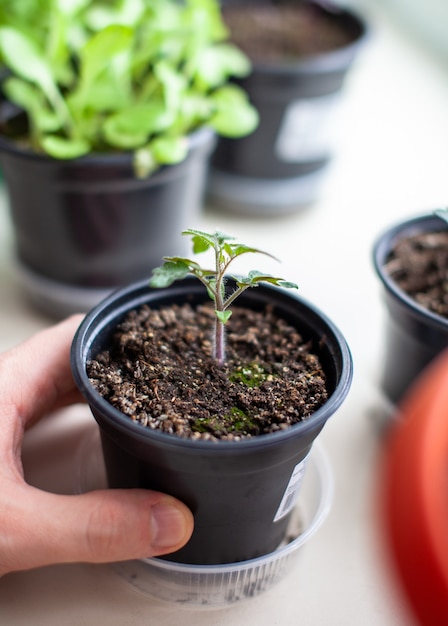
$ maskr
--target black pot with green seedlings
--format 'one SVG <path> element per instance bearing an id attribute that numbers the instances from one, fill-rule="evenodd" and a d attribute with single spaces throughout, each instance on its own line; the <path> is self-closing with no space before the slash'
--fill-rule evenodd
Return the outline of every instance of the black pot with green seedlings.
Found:
<path id="1" fill-rule="evenodd" d="M 218 0 L 84 0 L 76 2 L 29 0 L 25 2 L 0 2 L 0 65 L 6 70 L 0 74 L 0 164 L 13 226 L 15 254 L 25 292 L 39 308 L 59 317 L 78 311 L 87 311 L 111 290 L 146 277 L 149 269 L 160 263 L 167 250 L 174 254 L 185 254 L 180 231 L 197 221 L 202 208 L 208 161 L 218 135 L 237 137 L 254 131 L 259 117 L 243 90 L 229 80 L 250 73 L 250 61 L 229 39 Z"/>
<path id="2" fill-rule="evenodd" d="M 214 251 L 215 268 L 206 270 L 194 261 L 181 257 L 166 257 L 163 266 L 154 270 L 151 280 L 134 284 L 113 294 L 84 318 L 72 345 L 72 366 L 75 378 L 99 425 L 109 487 L 143 487 L 169 493 L 186 503 L 195 515 L 195 529 L 189 544 L 168 559 L 184 563 L 213 564 L 244 561 L 273 551 L 282 540 L 296 499 L 307 456 L 316 437 L 347 396 L 353 374 L 349 348 L 339 330 L 321 312 L 288 289 L 297 285 L 254 270 L 245 277 L 228 276 L 229 263 L 243 254 L 262 252 L 219 232 L 212 234 L 189 230 L 195 252 Z"/>

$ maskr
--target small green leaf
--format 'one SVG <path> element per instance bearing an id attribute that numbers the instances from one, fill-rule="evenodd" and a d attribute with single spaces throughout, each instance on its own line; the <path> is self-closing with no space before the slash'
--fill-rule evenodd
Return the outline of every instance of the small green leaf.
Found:
<path id="1" fill-rule="evenodd" d="M 197 270 L 195 269 L 200 269 L 200 265 L 196 262 L 192 260 L 185 257 L 173 256 L 167 256 L 163 257 L 164 262 L 169 262 L 183 264 L 187 265 L 192 269 Z"/>
<path id="2" fill-rule="evenodd" d="M 126 130 L 122 128 L 113 120 L 107 120 L 103 127 L 103 134 L 105 139 L 110 146 L 113 146 L 121 149 L 128 150 L 137 148 L 143 145 L 147 140 L 147 134 L 141 130 Z"/>
<path id="3" fill-rule="evenodd" d="M 112 79 L 110 75 L 100 75 L 90 87 L 88 91 L 83 95 L 78 92 L 67 97 L 70 108 L 75 110 L 80 107 L 84 107 L 88 108 L 102 116 L 107 112 L 112 112 L 124 110 L 132 105 L 132 94 L 124 86 L 124 81 Z"/>
<path id="4" fill-rule="evenodd" d="M 166 109 L 162 103 L 152 102 L 154 103 L 132 105 L 110 116 L 105 123 L 105 136 L 112 129 L 117 132 L 149 135 L 167 129 L 172 123 L 174 118 L 172 114 L 168 113 Z"/>
<path id="5" fill-rule="evenodd" d="M 155 171 L 156 171 L 159 166 L 149 146 L 145 146 L 140 148 L 134 152 L 133 163 L 135 173 L 138 178 L 143 179 L 145 178 Z"/>
<path id="6" fill-rule="evenodd" d="M 216 242 L 219 247 L 223 247 L 227 245 L 226 242 L 228 242 L 232 241 L 236 238 L 232 236 L 227 234 L 220 231 L 216 231 L 213 236 Z M 231 244 L 234 245 L 236 244 Z"/>
<path id="7" fill-rule="evenodd" d="M 216 248 L 214 246 L 223 247 L 225 242 L 234 239 L 233 237 L 217 231 L 213 234 L 205 233 L 207 232 L 191 229 L 189 229 L 182 232 L 182 235 L 187 235 L 192 237 L 193 247 L 193 251 L 195 254 L 203 252 L 211 248 Z"/>
<path id="8" fill-rule="evenodd" d="M 55 4 L 56 4 L 59 11 L 64 14 L 68 16 L 72 16 L 73 15 L 82 9 L 87 6 L 90 0 L 56 0 Z"/>
<path id="9" fill-rule="evenodd" d="M 184 93 L 180 103 L 179 115 L 182 120 L 182 128 L 186 129 L 201 125 L 209 120 L 214 111 L 214 106 L 207 94 L 202 94 L 198 95 L 195 91 L 191 90 Z"/>
<path id="10" fill-rule="evenodd" d="M 58 116 L 53 112 L 44 107 L 36 107 L 32 112 L 33 121 L 39 130 L 43 133 L 52 133 L 58 131 L 62 128 L 62 123 Z"/>
<path id="11" fill-rule="evenodd" d="M 209 88 L 215 88 L 222 84 L 231 76 L 246 76 L 251 71 L 251 63 L 248 57 L 234 45 L 226 43 L 213 46 L 203 49 L 198 56 L 196 60 L 196 73 L 197 77 L 203 85 Z"/>
<path id="12" fill-rule="evenodd" d="M 221 88 L 212 94 L 212 100 L 217 110 L 210 120 L 210 124 L 219 134 L 229 137 L 238 137 L 246 135 L 254 131 L 259 122 L 259 116 L 257 111 L 250 103 L 246 95 L 240 88 L 235 85 L 229 85 Z"/>
<path id="13" fill-rule="evenodd" d="M 298 285 L 295 283 L 288 281 L 287 281 L 280 279 L 276 279 L 276 285 L 283 288 L 294 289 L 298 289 Z"/>
<path id="14" fill-rule="evenodd" d="M 224 311 L 221 311 L 215 310 L 215 314 L 218 320 L 224 324 L 226 324 L 230 318 L 232 314 L 232 311 L 228 310 Z"/>
<path id="15" fill-rule="evenodd" d="M 214 237 L 202 231 L 191 229 L 189 229 L 182 232 L 182 235 L 192 236 L 193 249 L 194 255 L 205 251 L 214 246 Z"/>
<path id="16" fill-rule="evenodd" d="M 281 278 L 260 272 L 256 270 L 251 270 L 246 277 L 234 277 L 239 287 L 251 286 L 255 286 L 260 283 L 269 283 L 278 286 L 288 288 L 293 288 L 298 289 L 298 286 L 294 283 L 286 281 Z"/>
<path id="17" fill-rule="evenodd" d="M 161 164 L 175 164 L 183 161 L 186 157 L 188 153 L 188 144 L 185 137 L 174 137 L 162 136 L 151 141 L 151 148 L 157 162 Z"/>
<path id="18" fill-rule="evenodd" d="M 34 124 L 43 132 L 52 132 L 61 128 L 62 122 L 59 118 L 46 104 L 42 102 L 42 93 L 37 87 L 22 79 L 12 77 L 3 82 L 3 89 L 9 100 L 28 112 Z"/>
<path id="19" fill-rule="evenodd" d="M 99 74 L 111 64 L 111 58 L 116 55 L 128 51 L 132 43 L 133 31 L 131 28 L 119 25 L 111 25 L 91 37 L 85 45 L 81 52 L 80 58 L 81 92 L 88 90 Z"/>
<path id="20" fill-rule="evenodd" d="M 92 2 L 89 0 L 90 7 L 86 17 L 88 24 L 93 30 L 98 31 L 107 27 L 113 24 L 118 24 L 131 26 L 137 24 L 142 17 L 144 12 L 144 3 L 140 0 L 133 0 L 130 2 L 108 3 L 113 6 L 102 6 L 97 2 Z"/>
<path id="21" fill-rule="evenodd" d="M 83 156 L 89 153 L 91 149 L 90 144 L 84 140 L 74 140 L 66 139 L 56 136 L 49 135 L 42 138 L 42 145 L 45 151 L 51 156 L 58 159 L 71 159 Z"/>
<path id="22" fill-rule="evenodd" d="M 179 72 L 178 68 L 165 61 L 161 61 L 154 65 L 154 73 L 163 87 L 164 99 L 167 110 L 173 113 L 177 112 L 180 108 L 183 94 L 187 86 L 186 76 Z"/>
<path id="23" fill-rule="evenodd" d="M 270 254 L 255 248 L 238 243 L 225 243 L 221 242 L 221 245 L 223 245 L 223 248 L 226 253 L 233 258 L 235 258 L 244 254 L 251 253 L 262 254 L 278 260 Z"/>
<path id="24" fill-rule="evenodd" d="M 197 254 L 207 251 L 211 246 L 212 244 L 205 239 L 201 235 L 197 235 L 192 238 L 193 250 L 194 253 Z"/>
<path id="25" fill-rule="evenodd" d="M 166 260 L 162 266 L 154 268 L 149 283 L 150 286 L 156 288 L 164 288 L 169 286 L 176 281 L 185 278 L 191 271 L 189 261 L 180 258 Z"/>
<path id="26" fill-rule="evenodd" d="M 17 30 L 10 27 L 2 27 L 0 30 L 0 51 L 8 66 L 19 76 L 31 82 L 46 88 L 55 89 L 51 68 L 41 52 L 33 40 Z"/>
<path id="27" fill-rule="evenodd" d="M 143 146 L 151 135 L 161 131 L 169 126 L 173 120 L 173 116 L 167 112 L 161 103 L 153 103 L 141 105 L 135 105 L 110 116 L 105 122 L 103 128 L 103 133 L 106 140 L 110 145 L 126 149 L 137 148 Z M 185 142 L 184 138 L 175 138 L 179 140 L 175 145 L 173 139 L 165 149 L 167 153 L 171 149 L 173 156 L 170 161 L 163 153 L 163 143 L 160 147 L 153 141 L 148 144 L 153 156 L 158 163 L 168 163 L 182 161 L 186 154 L 186 149 L 180 150 Z M 177 161 L 173 160 L 175 150 L 179 155 Z"/>

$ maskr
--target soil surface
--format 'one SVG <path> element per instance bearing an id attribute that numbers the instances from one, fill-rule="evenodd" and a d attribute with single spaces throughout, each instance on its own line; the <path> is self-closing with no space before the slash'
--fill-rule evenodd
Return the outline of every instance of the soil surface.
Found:
<path id="1" fill-rule="evenodd" d="M 264 312 L 257 312 L 241 307 L 234 307 L 232 316 L 226 326 L 227 357 L 225 366 L 220 367 L 212 356 L 213 344 L 214 313 L 211 305 L 201 305 L 195 310 L 188 304 L 151 310 L 147 305 L 130 313 L 117 329 L 112 346 L 88 364 L 88 375 L 97 391 L 119 410 L 147 427 L 155 428 L 187 438 L 215 440 L 219 439 L 234 440 L 274 432 L 306 419 L 328 399 L 324 372 L 317 357 L 295 328 L 279 318 L 269 308 Z"/>
<path id="2" fill-rule="evenodd" d="M 399 287 L 422 306 L 429 310 L 448 319 L 448 231 L 430 233 L 424 233 L 401 239 L 397 242 L 385 266 L 386 270 Z"/>
<path id="3" fill-rule="evenodd" d="M 356 39 L 359 34 L 352 26 L 341 20 L 337 13 L 331 14 L 312 4 L 296 2 L 281 4 L 257 4 L 246 6 L 231 5 L 223 8 L 223 18 L 230 31 L 232 40 L 254 61 L 262 62 L 304 58 L 317 54 L 334 50 L 346 46 Z"/>

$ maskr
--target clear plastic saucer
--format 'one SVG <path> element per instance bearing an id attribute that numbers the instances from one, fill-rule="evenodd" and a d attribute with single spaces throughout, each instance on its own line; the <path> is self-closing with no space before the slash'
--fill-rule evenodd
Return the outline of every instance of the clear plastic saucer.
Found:
<path id="1" fill-rule="evenodd" d="M 223 608 L 253 598 L 266 591 L 285 577 L 295 564 L 302 548 L 321 526 L 330 511 L 333 497 L 333 479 L 330 464 L 322 445 L 317 442 L 313 446 L 295 509 L 292 514 L 285 539 L 275 551 L 257 558 L 241 562 L 222 565 L 191 565 L 153 558 L 115 563 L 113 567 L 119 575 L 137 590 L 149 597 L 171 604 L 196 608 Z M 77 465 L 78 470 L 75 487 L 78 493 L 106 487 L 107 483 L 98 430 L 96 426 L 81 443 Z"/>

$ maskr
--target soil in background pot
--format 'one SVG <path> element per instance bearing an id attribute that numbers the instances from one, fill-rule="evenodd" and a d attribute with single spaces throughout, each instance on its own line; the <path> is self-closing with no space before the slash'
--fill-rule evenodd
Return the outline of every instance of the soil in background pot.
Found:
<path id="1" fill-rule="evenodd" d="M 231 4 L 223 8 L 223 17 L 230 30 L 232 39 L 254 62 L 276 62 L 290 59 L 295 60 L 312 56 L 347 46 L 359 36 L 359 31 L 352 29 L 350 24 L 341 22 L 337 14 L 333 15 L 314 4 L 304 2 L 286 3 L 276 4 L 248 4 L 243 6 Z"/>
<path id="2" fill-rule="evenodd" d="M 443 317 L 448 318 L 448 230 L 430 233 L 421 233 L 408 237 L 400 238 L 395 244 L 385 266 L 385 270 L 399 287 L 419 304 L 429 310 Z"/>
<path id="3" fill-rule="evenodd" d="M 101 395 L 120 411 L 145 426 L 193 439 L 234 440 L 275 432 L 307 418 L 326 402 L 328 396 L 324 372 L 318 359 L 296 329 L 276 316 L 268 306 L 264 313 L 236 306 L 227 325 L 227 357 L 225 366 L 219 366 L 213 358 L 211 337 L 214 324 L 214 312 L 211 305 L 198 305 L 195 311 L 188 303 L 154 310 L 145 305 L 137 311 L 132 311 L 117 328 L 112 347 L 88 363 L 88 374 L 93 385 Z"/>

